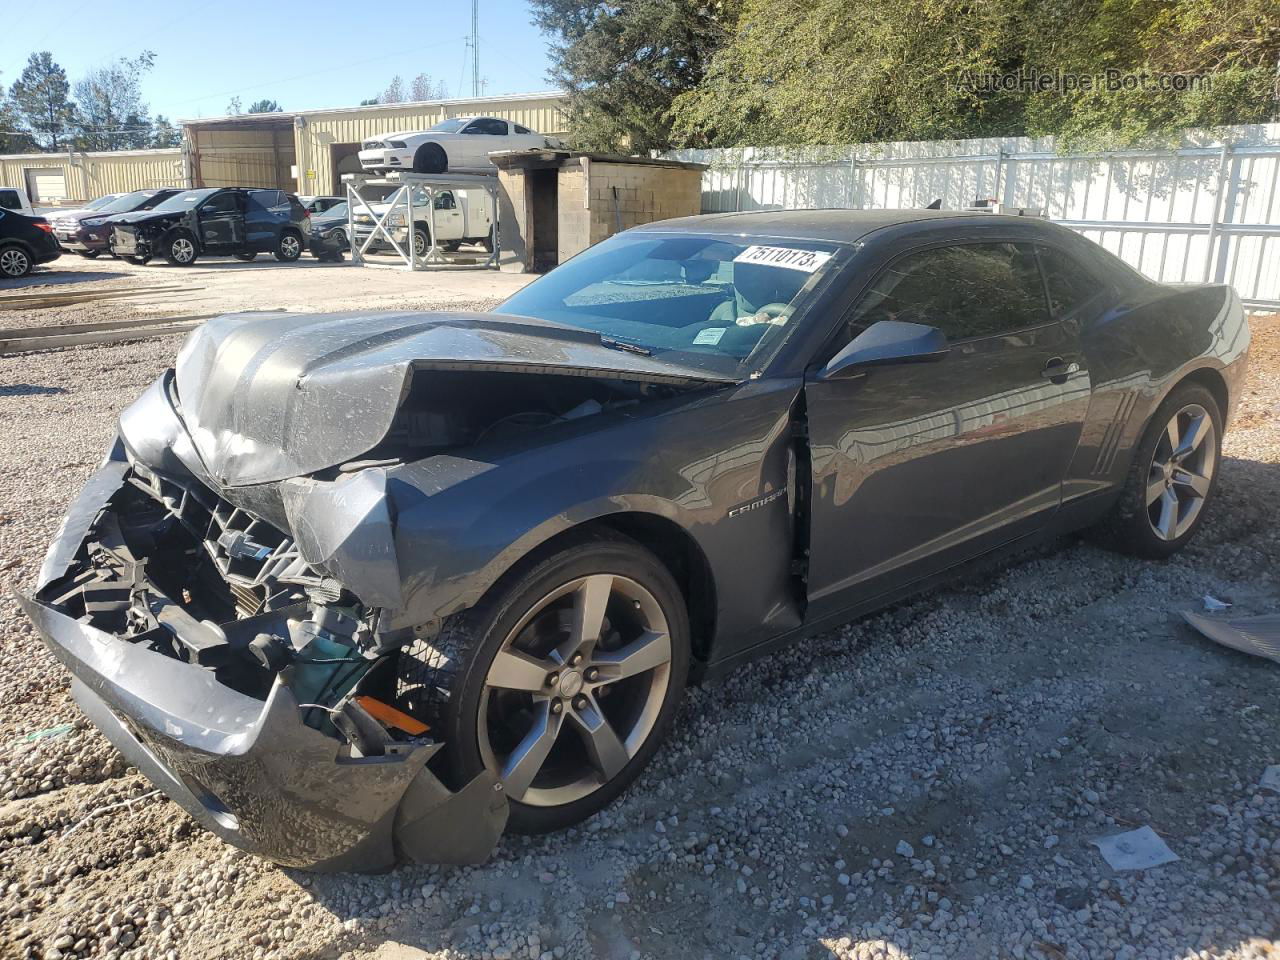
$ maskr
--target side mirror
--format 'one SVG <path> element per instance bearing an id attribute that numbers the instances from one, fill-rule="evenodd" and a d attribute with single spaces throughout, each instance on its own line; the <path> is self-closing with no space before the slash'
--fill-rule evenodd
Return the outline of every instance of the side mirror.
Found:
<path id="1" fill-rule="evenodd" d="M 879 321 L 869 327 L 850 342 L 829 361 L 820 373 L 823 380 L 838 379 L 852 375 L 864 366 L 916 362 L 940 361 L 950 350 L 945 334 L 935 327 L 914 323 L 894 321 Z"/>

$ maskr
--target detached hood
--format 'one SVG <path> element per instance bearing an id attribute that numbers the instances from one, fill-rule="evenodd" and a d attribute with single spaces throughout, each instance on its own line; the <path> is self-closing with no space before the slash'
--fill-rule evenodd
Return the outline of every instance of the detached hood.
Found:
<path id="1" fill-rule="evenodd" d="M 211 476 L 223 486 L 245 486 L 301 476 L 359 457 L 385 437 L 413 378 L 437 370 L 466 370 L 605 378 L 668 384 L 733 383 L 737 378 L 602 346 L 598 334 L 533 319 L 481 313 L 349 313 L 331 314 L 252 313 L 213 318 L 189 336 L 177 359 L 175 382 L 180 412 L 198 455 Z"/>

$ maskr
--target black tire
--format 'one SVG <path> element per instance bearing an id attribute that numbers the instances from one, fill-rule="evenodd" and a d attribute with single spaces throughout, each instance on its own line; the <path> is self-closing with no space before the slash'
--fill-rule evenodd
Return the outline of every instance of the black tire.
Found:
<path id="1" fill-rule="evenodd" d="M 96 258 L 100 255 L 100 251 L 94 250 L 87 250 L 83 251 L 77 251 L 80 257 L 91 260 Z"/>
<path id="2" fill-rule="evenodd" d="M 441 244 L 441 246 L 444 251 L 452 253 L 457 251 L 461 245 L 461 241 L 447 241 Z"/>
<path id="3" fill-rule="evenodd" d="M 435 143 L 422 144 L 415 152 L 413 167 L 413 172 L 427 174 L 442 174 L 448 171 L 448 161 L 446 153 L 440 145 Z"/>
<path id="4" fill-rule="evenodd" d="M 664 737 L 680 705 L 687 677 L 690 649 L 688 616 L 684 597 L 668 570 L 653 554 L 630 539 L 612 534 L 592 534 L 551 554 L 528 561 L 509 572 L 476 607 L 446 620 L 439 635 L 430 642 L 418 641 L 401 653 L 396 696 L 400 707 L 424 720 L 445 742 L 448 771 L 456 789 L 486 769 L 480 743 L 481 711 L 488 673 L 500 648 L 519 622 L 549 594 L 579 578 L 606 573 L 643 588 L 657 602 L 666 621 L 671 653 L 665 689 L 656 718 L 638 749 L 613 777 L 591 788 L 585 796 L 559 805 L 531 805 L 510 797 L 509 827 L 519 833 L 538 833 L 565 828 L 586 819 L 616 799 L 644 769 Z"/>
<path id="5" fill-rule="evenodd" d="M 345 230 L 341 228 L 335 228 L 329 235 L 329 241 L 334 244 L 339 251 L 350 248 Z"/>
<path id="6" fill-rule="evenodd" d="M 176 230 L 167 235 L 163 242 L 164 255 L 167 262 L 174 266 L 189 266 L 195 263 L 199 255 L 198 243 L 192 234 L 185 230 Z"/>
<path id="7" fill-rule="evenodd" d="M 120 258 L 131 264 L 144 266 L 150 261 L 151 257 L 149 256 L 135 256 L 125 255 Z"/>
<path id="8" fill-rule="evenodd" d="M 1199 383 L 1189 382 L 1175 387 L 1153 415 L 1136 451 L 1121 495 L 1111 512 L 1094 530 L 1101 544 L 1118 551 L 1150 559 L 1164 559 L 1182 549 L 1196 533 L 1213 501 L 1220 466 L 1223 425 L 1222 413 L 1212 392 Z M 1209 416 L 1213 427 L 1208 482 L 1199 506 L 1176 536 L 1164 537 L 1156 530 L 1157 523 L 1152 514 L 1159 514 L 1161 506 L 1159 502 L 1148 505 L 1148 492 L 1152 484 L 1160 482 L 1154 461 L 1171 443 L 1166 437 L 1170 422 L 1188 408 L 1200 408 Z"/>
<path id="9" fill-rule="evenodd" d="M 491 226 L 490 230 L 486 237 L 481 241 L 481 245 L 486 252 L 491 253 L 494 251 L 495 243 L 495 239 L 494 232 L 495 228 Z"/>
<path id="10" fill-rule="evenodd" d="M 415 257 L 420 259 L 426 256 L 431 245 L 430 240 L 430 232 L 427 226 L 420 224 L 415 224 L 413 234 L 413 250 Z"/>
<path id="11" fill-rule="evenodd" d="M 34 260 L 27 249 L 17 244 L 0 245 L 0 278 L 9 279 L 17 279 L 29 275 L 34 267 Z"/>
<path id="12" fill-rule="evenodd" d="M 246 251 L 234 255 L 236 259 L 242 262 L 251 262 L 255 260 L 258 252 L 250 252 Z"/>
<path id="13" fill-rule="evenodd" d="M 304 243 L 300 235 L 295 230 L 283 230 L 278 239 L 274 257 L 281 262 L 294 262 L 300 257 L 305 247 Z"/>

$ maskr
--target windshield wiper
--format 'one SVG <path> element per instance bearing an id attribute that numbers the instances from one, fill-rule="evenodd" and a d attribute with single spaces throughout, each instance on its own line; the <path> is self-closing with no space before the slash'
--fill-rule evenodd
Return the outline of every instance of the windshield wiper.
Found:
<path id="1" fill-rule="evenodd" d="M 645 356 L 652 356 L 652 352 L 650 349 L 631 343 L 608 337 L 600 336 L 600 344 L 608 348 Z"/>

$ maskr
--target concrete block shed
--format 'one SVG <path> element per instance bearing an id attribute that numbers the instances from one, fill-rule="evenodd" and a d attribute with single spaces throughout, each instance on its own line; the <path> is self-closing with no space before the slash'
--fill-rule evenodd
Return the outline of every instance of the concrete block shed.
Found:
<path id="1" fill-rule="evenodd" d="M 681 161 L 547 150 L 501 152 L 489 155 L 499 170 L 501 243 L 505 261 L 519 263 L 525 271 L 544 272 L 590 246 L 622 230 L 654 221 L 699 214 L 701 206 L 701 178 L 706 165 Z"/>

